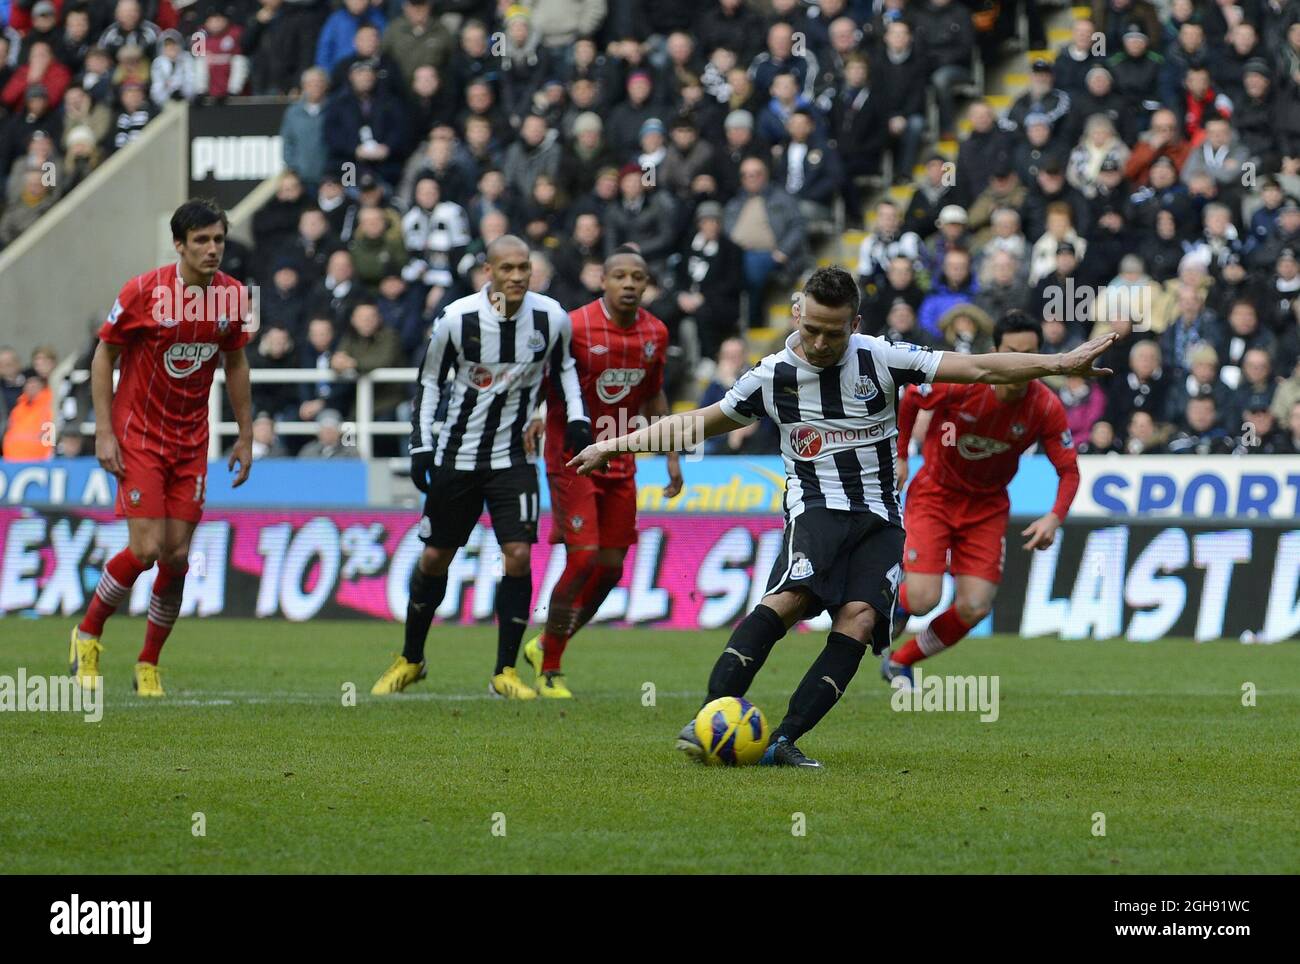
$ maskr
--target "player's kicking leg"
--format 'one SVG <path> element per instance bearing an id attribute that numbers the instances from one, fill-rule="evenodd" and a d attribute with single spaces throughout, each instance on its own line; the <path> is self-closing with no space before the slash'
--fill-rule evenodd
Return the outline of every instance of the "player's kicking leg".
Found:
<path id="1" fill-rule="evenodd" d="M 707 694 L 702 706 L 724 696 L 744 697 L 774 646 L 786 635 L 789 628 L 801 619 L 808 603 L 808 593 L 799 588 L 768 594 L 734 629 L 709 676 Z M 695 734 L 695 720 L 691 719 L 677 736 L 675 747 L 694 759 L 701 758 L 703 750 Z"/>

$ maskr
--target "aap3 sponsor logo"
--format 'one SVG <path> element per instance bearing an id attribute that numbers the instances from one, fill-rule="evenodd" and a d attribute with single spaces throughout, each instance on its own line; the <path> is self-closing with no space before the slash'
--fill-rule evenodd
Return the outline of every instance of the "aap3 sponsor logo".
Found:
<path id="1" fill-rule="evenodd" d="M 596 384 L 597 394 L 601 401 L 607 404 L 616 403 L 628 395 L 630 391 L 644 380 L 646 372 L 640 368 L 611 368 L 603 371 L 598 377 Z"/>
<path id="2" fill-rule="evenodd" d="M 164 363 L 167 371 L 173 378 L 187 378 L 215 356 L 220 346 L 214 343 L 176 343 L 169 347 L 164 356 Z"/>

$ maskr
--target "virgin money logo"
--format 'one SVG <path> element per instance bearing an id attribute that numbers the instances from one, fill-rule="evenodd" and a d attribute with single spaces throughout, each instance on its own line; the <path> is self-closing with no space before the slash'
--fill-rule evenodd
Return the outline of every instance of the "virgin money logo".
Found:
<path id="1" fill-rule="evenodd" d="M 220 346 L 214 343 L 176 343 L 169 347 L 164 357 L 165 368 L 173 378 L 186 378 L 201 368 L 204 364 L 215 356 Z"/>
<path id="2" fill-rule="evenodd" d="M 610 404 L 617 402 L 627 396 L 633 388 L 641 383 L 645 376 L 645 370 L 638 368 L 611 368 L 605 370 L 598 376 L 596 384 L 597 394 L 601 401 Z"/>
<path id="3" fill-rule="evenodd" d="M 957 441 L 958 452 L 965 458 L 969 460 L 982 460 L 1007 451 L 1010 447 L 1009 443 L 972 434 L 963 434 Z"/>
<path id="4" fill-rule="evenodd" d="M 484 390 L 491 387 L 494 379 L 492 371 L 488 368 L 481 365 L 477 365 L 469 371 L 468 378 L 471 385 L 479 390 Z"/>
<path id="5" fill-rule="evenodd" d="M 814 458 L 822 449 L 823 441 L 821 433 L 816 429 L 809 426 L 800 426 L 791 430 L 790 437 L 790 444 L 795 455 L 800 458 L 809 459 Z"/>

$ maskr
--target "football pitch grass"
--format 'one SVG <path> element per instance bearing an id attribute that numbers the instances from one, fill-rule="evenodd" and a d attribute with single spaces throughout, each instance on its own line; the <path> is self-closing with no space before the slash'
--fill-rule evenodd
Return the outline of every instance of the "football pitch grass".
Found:
<path id="1" fill-rule="evenodd" d="M 822 772 L 693 766 L 672 748 L 674 734 L 697 709 L 708 672 L 726 634 L 596 628 L 575 638 L 565 662 L 576 701 L 516 703 L 488 699 L 485 685 L 495 651 L 495 629 L 435 626 L 429 644 L 430 678 L 397 697 L 372 698 L 368 690 L 400 645 L 400 626 L 365 622 L 272 622 L 184 619 L 163 654 L 165 700 L 140 701 L 129 686 L 144 621 L 119 617 L 105 634 L 106 699 L 101 723 L 87 724 L 77 713 L 0 712 L 5 805 L 0 808 L 0 865 L 6 873 L 783 872 L 1295 873 L 1300 870 L 1300 649 L 1293 644 L 1066 642 L 1001 637 L 969 641 L 923 667 L 937 674 L 997 674 L 999 719 L 985 724 L 976 712 L 897 712 L 870 656 L 837 707 L 800 745 L 828 768 Z M 0 619 L 0 676 L 63 674 L 70 620 Z M 774 724 L 824 636 L 792 632 L 776 649 L 749 694 Z M 1256 706 L 1243 706 L 1245 683 L 1253 684 Z M 348 683 L 356 685 L 355 706 L 343 705 Z"/>

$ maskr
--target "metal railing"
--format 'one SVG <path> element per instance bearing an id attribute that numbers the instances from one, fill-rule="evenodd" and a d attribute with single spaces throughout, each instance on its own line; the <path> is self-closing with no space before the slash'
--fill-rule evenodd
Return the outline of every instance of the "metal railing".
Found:
<path id="1" fill-rule="evenodd" d="M 376 435 L 405 436 L 411 433 L 410 423 L 403 421 L 376 421 L 374 415 L 374 384 L 379 383 L 399 383 L 412 386 L 420 370 L 413 368 L 379 368 L 363 374 L 342 375 L 330 369 L 294 369 L 274 370 L 251 368 L 250 375 L 253 384 L 313 384 L 321 382 L 338 382 L 354 384 L 355 390 L 355 417 L 344 422 L 344 434 L 354 433 L 359 457 L 369 459 L 373 453 L 373 440 Z M 225 378 L 224 369 L 217 368 L 209 398 L 209 457 L 215 459 L 221 455 L 221 436 L 238 434 L 238 423 L 221 420 Z M 290 421 L 276 420 L 276 430 L 279 435 L 316 436 L 317 428 L 315 421 Z"/>
<path id="2" fill-rule="evenodd" d="M 374 386 L 378 383 L 414 384 L 419 372 L 416 367 L 380 368 L 362 374 L 344 375 L 329 369 L 249 369 L 252 384 L 286 384 L 347 383 L 355 386 L 355 416 L 344 422 L 344 433 L 354 435 L 359 457 L 367 459 L 372 457 L 374 436 L 407 436 L 411 429 L 407 421 L 377 421 L 374 416 Z M 209 397 L 209 458 L 220 458 L 223 437 L 237 435 L 238 423 L 222 419 L 225 378 L 224 369 L 217 367 Z M 314 421 L 276 420 L 276 434 L 314 437 L 319 429 Z M 61 364 L 51 378 L 59 382 L 66 371 L 66 384 L 77 385 L 89 381 L 90 373 L 85 370 L 69 370 Z M 86 435 L 94 434 L 94 422 L 81 422 L 80 431 Z M 58 397 L 63 397 L 64 391 L 55 391 Z M 115 370 L 115 385 L 119 374 Z"/>

